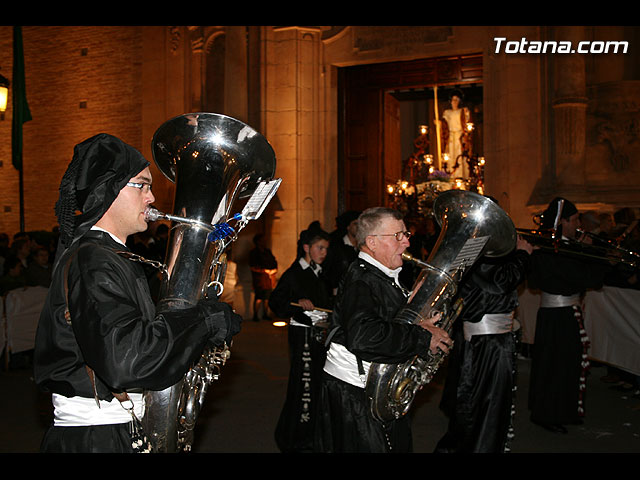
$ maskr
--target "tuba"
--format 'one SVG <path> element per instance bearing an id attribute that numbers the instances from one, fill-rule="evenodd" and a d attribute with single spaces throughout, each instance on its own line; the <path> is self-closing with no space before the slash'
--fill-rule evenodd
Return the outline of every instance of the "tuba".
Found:
<path id="1" fill-rule="evenodd" d="M 463 275 L 481 255 L 500 257 L 512 251 L 516 243 L 516 230 L 510 218 L 498 205 L 488 198 L 472 192 L 459 190 L 450 190 L 439 194 L 434 203 L 434 214 L 441 227 L 441 233 L 426 263 L 414 259 L 408 254 L 403 255 L 404 259 L 416 262 L 423 269 L 416 281 L 407 304 L 399 311 L 394 321 L 415 324 L 438 313 L 442 314 L 437 325 L 449 333 L 454 322 L 462 309 L 462 300 L 456 297 L 457 287 Z M 408 412 L 418 390 L 431 381 L 446 356 L 442 350 L 435 354 L 429 351 L 426 358 L 416 356 L 403 363 L 394 364 L 372 363 L 368 372 L 365 390 L 373 417 L 384 423 L 400 418 Z"/>
<path id="2" fill-rule="evenodd" d="M 259 217 L 279 186 L 281 179 L 273 180 L 276 165 L 274 151 L 266 139 L 252 128 L 233 118 L 213 113 L 190 113 L 168 120 L 155 132 L 152 143 L 154 161 L 159 169 L 175 186 L 173 214 L 167 214 L 151 208 L 146 211 L 148 221 L 163 219 L 171 221 L 171 226 L 157 308 L 161 310 L 183 309 L 194 306 L 202 297 L 221 294 L 226 268 L 225 248 L 233 241 L 248 222 Z M 229 346 L 225 345 L 221 348 L 208 348 L 178 383 L 161 391 L 144 391 L 146 407 L 142 422 L 153 452 L 191 451 L 194 427 L 208 387 L 219 375 L 220 366 L 224 364 L 230 355 Z M 241 212 L 234 214 L 236 200 L 247 199 Z"/>

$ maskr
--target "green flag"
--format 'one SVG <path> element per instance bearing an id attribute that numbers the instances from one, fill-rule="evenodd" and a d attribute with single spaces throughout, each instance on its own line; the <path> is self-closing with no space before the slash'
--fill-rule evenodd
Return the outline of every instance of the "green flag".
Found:
<path id="1" fill-rule="evenodd" d="M 13 97 L 12 146 L 12 161 L 13 165 L 18 171 L 22 171 L 23 134 L 22 133 L 23 124 L 32 119 L 27 101 L 26 92 L 24 58 L 21 26 L 14 26 L 13 45 L 13 84 L 12 93 Z"/>

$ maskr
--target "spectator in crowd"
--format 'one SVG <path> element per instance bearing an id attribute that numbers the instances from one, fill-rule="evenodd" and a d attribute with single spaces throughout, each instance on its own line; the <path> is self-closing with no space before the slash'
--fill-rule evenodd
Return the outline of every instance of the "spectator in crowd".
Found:
<path id="1" fill-rule="evenodd" d="M 26 286 L 26 278 L 24 274 L 24 267 L 20 259 L 14 255 L 9 255 L 5 261 L 4 268 L 5 273 L 0 279 L 0 296 L 4 295 L 11 290 Z"/>
<path id="2" fill-rule="evenodd" d="M 252 284 L 254 292 L 253 313 L 253 320 L 258 321 L 262 319 L 269 319 L 268 312 L 268 301 L 275 284 L 275 276 L 277 272 L 277 262 L 271 251 L 267 246 L 265 235 L 261 233 L 254 236 L 253 240 L 254 244 L 254 248 L 249 252 L 249 264 L 252 274 Z"/>
<path id="3" fill-rule="evenodd" d="M 22 237 L 15 238 L 11 246 L 11 251 L 12 255 L 16 256 L 21 262 L 24 268 L 28 266 L 30 259 L 31 254 L 31 250 L 30 239 L 26 236 L 20 236 Z"/>
<path id="4" fill-rule="evenodd" d="M 36 250 L 32 260 L 26 268 L 25 273 L 27 285 L 32 286 L 40 286 L 49 288 L 51 280 L 51 267 L 48 250 L 44 247 L 40 246 Z"/>

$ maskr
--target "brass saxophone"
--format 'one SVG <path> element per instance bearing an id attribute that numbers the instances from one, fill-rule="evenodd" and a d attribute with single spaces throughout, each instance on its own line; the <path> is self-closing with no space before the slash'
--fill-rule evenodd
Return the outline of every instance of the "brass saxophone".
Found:
<path id="1" fill-rule="evenodd" d="M 400 311 L 393 321 L 408 323 L 417 323 L 438 313 L 442 314 L 437 325 L 446 331 L 450 331 L 463 306 L 460 298 L 456 299 L 457 287 L 463 275 L 481 255 L 500 257 L 512 251 L 516 244 L 516 230 L 510 218 L 498 205 L 488 198 L 472 192 L 457 190 L 450 190 L 439 194 L 434 203 L 434 213 L 441 227 L 441 233 L 426 263 L 417 260 L 406 253 L 403 258 L 417 263 L 423 268 L 416 281 L 407 304 Z M 433 355 L 430 351 L 425 359 L 417 356 L 405 362 L 394 364 L 372 363 L 368 372 L 365 390 L 373 417 L 384 423 L 404 416 L 409 410 L 417 392 L 425 385 L 430 383 L 446 356 L 440 351 Z"/>
<path id="2" fill-rule="evenodd" d="M 154 134 L 152 145 L 153 157 L 160 171 L 176 185 L 172 215 L 149 208 L 146 213 L 148 221 L 163 219 L 172 221 L 165 261 L 166 265 L 160 291 L 157 308 L 167 310 L 188 308 L 194 305 L 204 296 L 221 294 L 226 267 L 225 249 L 238 235 L 248 222 L 260 216 L 280 185 L 281 179 L 273 179 L 275 171 L 275 154 L 266 139 L 252 128 L 233 118 L 213 113 L 192 113 L 176 117 L 164 123 Z M 229 345 L 219 348 L 207 349 L 179 382 L 163 391 L 145 391 L 145 412 L 142 420 L 145 431 L 151 443 L 153 452 L 189 451 L 192 447 L 195 424 L 208 387 L 219 375 L 219 371 L 230 355 Z M 232 212 L 238 199 L 248 199 L 241 211 Z"/>

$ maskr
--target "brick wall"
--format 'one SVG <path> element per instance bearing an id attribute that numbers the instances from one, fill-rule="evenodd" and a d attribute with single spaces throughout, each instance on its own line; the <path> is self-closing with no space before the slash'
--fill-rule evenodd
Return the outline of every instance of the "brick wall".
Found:
<path id="1" fill-rule="evenodd" d="M 60 181 L 72 157 L 74 145 L 95 134 L 103 132 L 115 135 L 137 148 L 142 149 L 142 97 L 141 93 L 142 47 L 142 28 L 133 26 L 110 27 L 106 26 L 25 26 L 23 30 L 27 98 L 33 119 L 24 124 L 24 212 L 25 230 L 49 230 L 57 224 L 54 209 Z M 0 231 L 12 235 L 20 229 L 19 214 L 18 173 L 11 164 L 11 130 L 12 108 L 10 103 L 0 124 Z M 12 81 L 12 26 L 0 26 L 0 73 Z"/>

